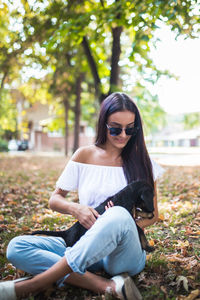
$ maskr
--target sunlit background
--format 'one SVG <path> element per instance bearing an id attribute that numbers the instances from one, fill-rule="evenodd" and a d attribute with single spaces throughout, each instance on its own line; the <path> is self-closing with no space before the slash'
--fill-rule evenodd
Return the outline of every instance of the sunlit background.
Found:
<path id="1" fill-rule="evenodd" d="M 164 79 L 159 81 L 155 86 L 154 91 L 158 93 L 160 103 L 166 112 L 172 114 L 176 114 L 194 112 L 200 112 L 200 94 L 199 90 L 200 80 L 200 39 L 186 39 L 179 37 L 176 41 L 175 34 L 168 28 L 163 26 L 163 28 L 157 31 L 157 35 L 160 37 L 161 41 L 158 45 L 157 49 L 152 49 L 152 56 L 155 63 L 160 69 L 169 69 L 178 79 Z"/>
<path id="2" fill-rule="evenodd" d="M 0 116 L 0 137 L 3 148 L 11 151 L 26 150 L 34 152 L 72 153 L 78 146 L 90 144 L 94 141 L 97 116 L 99 111 L 100 97 L 105 96 L 109 92 L 119 90 L 128 93 L 138 105 L 144 121 L 144 129 L 146 142 L 150 152 L 163 162 L 164 156 L 174 160 L 180 159 L 180 164 L 185 160 L 183 156 L 189 153 L 193 155 L 193 165 L 199 159 L 200 139 L 200 98 L 199 94 L 200 70 L 200 52 L 199 23 L 197 18 L 186 24 L 182 28 L 185 33 L 179 35 L 177 30 L 172 30 L 173 22 L 178 22 L 180 27 L 184 23 L 183 16 L 179 16 L 168 26 L 167 22 L 173 19 L 173 14 L 157 18 L 154 25 L 153 36 L 149 31 L 151 26 L 145 26 L 145 19 L 152 20 L 153 16 L 148 14 L 148 8 L 140 13 L 141 19 L 137 24 L 138 12 L 126 10 L 130 2 L 121 1 L 127 18 L 127 24 L 132 24 L 128 29 L 124 27 L 121 36 L 121 51 L 120 58 L 117 64 L 120 68 L 118 82 L 115 87 L 110 87 L 112 43 L 113 39 L 111 28 L 117 27 L 118 13 L 122 11 L 117 11 L 114 0 L 101 1 L 95 0 L 89 4 L 84 2 L 85 6 L 74 6 L 74 12 L 82 22 L 82 28 L 76 20 L 70 19 L 73 24 L 64 19 L 57 28 L 59 12 L 50 9 L 55 5 L 68 5 L 65 1 L 54 2 L 29 0 L 28 2 L 3 0 L 0 7 L 2 9 L 0 27 L 2 39 L 0 46 L 2 50 L 2 56 L 0 60 L 1 97 Z M 84 33 L 87 37 L 88 43 L 96 63 L 101 86 L 99 93 L 95 88 L 95 81 L 86 56 L 80 46 Z M 79 117 L 76 111 L 76 78 L 79 71 L 79 64 L 84 73 L 84 80 L 82 77 L 80 99 L 81 113 Z M 103 3 L 111 13 L 105 16 L 109 26 L 105 28 L 98 13 L 98 9 Z M 41 24 L 49 17 L 49 25 L 52 31 L 49 36 L 49 27 L 44 27 L 36 35 L 40 22 L 34 23 L 34 18 L 41 18 Z M 191 10 L 186 18 L 199 14 L 197 1 L 191 1 Z M 68 45 L 66 57 L 72 57 L 69 65 L 63 68 L 63 54 L 61 50 Z M 183 1 L 171 1 L 168 6 L 169 11 L 178 4 L 183 11 L 187 4 Z M 36 39 L 26 47 L 20 55 L 17 55 L 26 39 L 32 37 Z M 187 36 L 192 23 L 195 39 Z M 160 1 L 152 1 L 150 7 L 159 7 Z M 152 65 L 148 66 L 146 52 L 152 60 Z M 6 59 L 10 54 L 12 58 L 10 66 Z M 87 25 L 88 32 L 82 32 Z M 45 36 L 40 40 L 40 34 Z M 7 55 L 3 56 L 6 48 Z M 117 14 L 114 18 L 113 11 Z M 9 69 L 7 73 L 6 63 Z"/>

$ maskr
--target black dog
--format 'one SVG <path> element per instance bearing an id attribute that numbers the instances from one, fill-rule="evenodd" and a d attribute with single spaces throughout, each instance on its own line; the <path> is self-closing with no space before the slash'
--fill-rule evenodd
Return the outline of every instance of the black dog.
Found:
<path id="1" fill-rule="evenodd" d="M 101 214 L 105 211 L 105 207 L 108 201 L 112 201 L 115 206 L 121 206 L 127 209 L 132 216 L 134 208 L 138 208 L 144 212 L 149 219 L 153 217 L 154 206 L 153 203 L 154 192 L 152 187 L 144 181 L 136 181 L 130 183 L 123 189 L 113 196 L 109 197 L 105 201 L 95 208 L 98 213 Z M 67 230 L 61 231 L 36 231 L 31 234 L 42 234 L 46 235 L 62 237 L 65 241 L 67 246 L 73 246 L 87 230 L 85 227 L 84 227 L 77 221 L 74 225 Z M 147 251 L 150 252 L 154 251 L 154 247 L 150 246 L 142 229 L 138 225 L 137 227 L 139 236 L 142 248 Z"/>

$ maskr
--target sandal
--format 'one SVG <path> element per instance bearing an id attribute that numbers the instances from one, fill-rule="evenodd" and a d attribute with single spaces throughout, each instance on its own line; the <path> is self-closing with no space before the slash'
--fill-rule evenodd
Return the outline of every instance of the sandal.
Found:
<path id="1" fill-rule="evenodd" d="M 131 277 L 126 273 L 123 273 L 121 274 L 113 277 L 110 279 L 114 281 L 116 286 L 116 290 L 115 291 L 119 299 L 126 300 L 142 300 L 142 297 L 139 291 Z"/>
<path id="2" fill-rule="evenodd" d="M 14 283 L 25 280 L 32 278 L 31 275 L 30 277 L 26 277 L 17 279 L 16 280 L 8 281 L 1 281 L 0 284 L 0 300 L 16 300 L 17 298 L 15 291 L 15 285 Z"/>

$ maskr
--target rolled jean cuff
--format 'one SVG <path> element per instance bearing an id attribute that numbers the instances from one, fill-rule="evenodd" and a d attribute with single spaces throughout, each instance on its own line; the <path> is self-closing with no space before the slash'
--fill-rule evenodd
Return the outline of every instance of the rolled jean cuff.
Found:
<path id="1" fill-rule="evenodd" d="M 76 261 L 76 257 L 73 257 L 73 251 L 69 251 L 71 250 L 71 247 L 67 247 L 65 253 L 65 257 L 68 265 L 69 265 L 73 272 L 75 272 L 82 275 L 87 271 L 85 269 L 79 270 L 81 269 L 77 266 Z"/>
<path id="2" fill-rule="evenodd" d="M 67 275 L 64 276 L 66 277 L 62 277 L 64 278 L 58 280 L 57 283 L 56 283 L 59 288 L 63 287 L 64 286 L 66 285 L 64 284 L 65 280 L 71 275 L 69 274 L 67 274 Z"/>

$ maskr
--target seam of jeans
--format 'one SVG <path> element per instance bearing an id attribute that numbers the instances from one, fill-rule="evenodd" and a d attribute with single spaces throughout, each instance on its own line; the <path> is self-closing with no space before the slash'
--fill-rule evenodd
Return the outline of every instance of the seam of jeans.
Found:
<path id="1" fill-rule="evenodd" d="M 129 227 L 123 228 L 123 232 L 125 235 L 125 237 L 123 236 L 122 236 L 120 241 L 117 241 L 117 244 L 120 245 L 123 243 L 124 237 L 125 239 L 126 238 L 126 234 L 130 231 L 131 232 L 134 234 L 135 234 L 135 228 L 134 230 L 132 226 L 127 226 Z M 136 230 L 137 232 L 137 229 Z M 139 239 L 139 236 L 138 237 Z"/>
<path id="2" fill-rule="evenodd" d="M 84 268 L 83 267 L 81 264 L 82 269 L 76 265 L 78 264 L 75 263 L 76 259 L 76 258 L 73 257 L 73 254 L 71 250 L 73 248 L 69 247 L 71 249 L 65 251 L 65 256 L 68 264 L 73 271 L 74 272 L 76 272 L 80 274 L 84 274 L 85 273 L 87 268 L 92 265 L 96 262 L 98 262 L 101 258 L 97 257 L 101 254 L 101 252 L 95 253 L 97 254 L 93 257 L 87 260 L 86 258 L 86 260 Z M 105 249 L 109 248 L 111 244 L 115 245 L 114 241 L 109 241 L 111 242 L 104 247 L 104 252 L 105 250 Z M 108 255 L 110 254 L 105 254 L 104 257 Z"/>
<path id="3" fill-rule="evenodd" d="M 91 258 L 88 262 L 88 264 L 90 265 L 86 266 L 86 268 L 90 266 L 96 262 L 97 262 L 104 257 L 110 254 L 104 255 L 104 256 L 100 258 L 98 257 L 101 253 L 102 252 L 98 252 L 95 257 L 94 256 L 92 260 Z M 113 240 L 111 242 L 110 240 L 110 244 L 109 242 L 104 248 L 104 252 L 107 248 L 109 248 L 112 243 L 115 247 L 115 244 Z M 95 258 L 96 261 L 94 261 Z"/>

